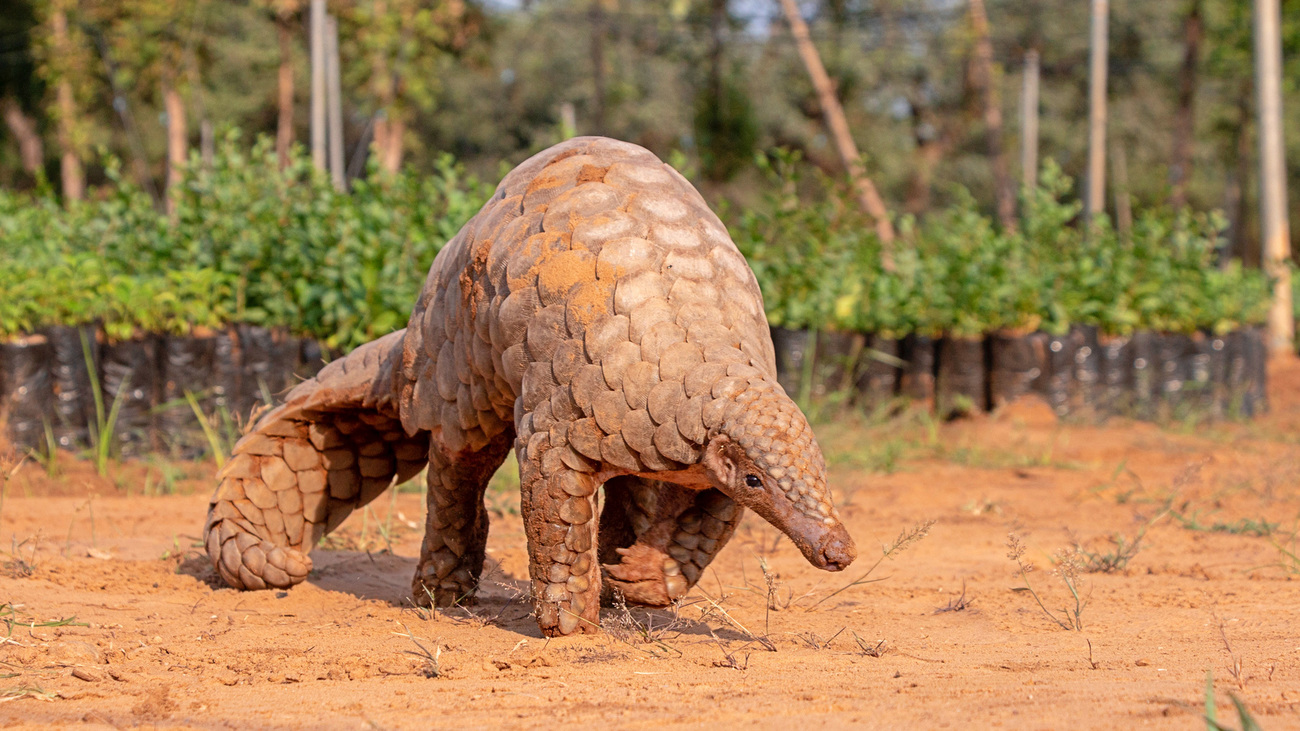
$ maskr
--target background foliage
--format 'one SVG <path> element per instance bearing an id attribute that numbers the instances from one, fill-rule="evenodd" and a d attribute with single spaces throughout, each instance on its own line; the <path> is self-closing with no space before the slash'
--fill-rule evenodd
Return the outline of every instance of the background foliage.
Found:
<path id="1" fill-rule="evenodd" d="M 1081 231 L 1074 183 L 1086 163 L 1087 4 L 1056 0 L 988 1 L 995 83 L 1002 99 L 1002 146 L 1017 152 L 1020 68 L 1030 49 L 1043 57 L 1041 152 L 1052 159 L 1037 189 L 1024 193 L 1016 231 L 990 223 L 994 191 L 981 96 L 972 67 L 976 40 L 966 4 L 935 0 L 811 0 L 801 4 L 871 174 L 899 219 L 901 235 L 888 270 L 870 227 L 843 193 L 840 168 L 807 77 L 775 2 L 751 0 L 330 0 L 339 22 L 349 193 L 337 192 L 289 144 L 307 137 L 306 3 L 301 0 L 14 0 L 0 16 L 0 236 L 0 336 L 52 324 L 101 321 L 112 336 L 244 322 L 290 328 L 344 348 L 400 326 L 431 258 L 486 196 L 485 181 L 568 134 L 606 134 L 643 144 L 684 170 L 726 216 L 764 284 L 772 322 L 789 326 L 957 334 L 1092 324 L 1115 334 L 1139 328 L 1221 330 L 1260 319 L 1265 282 L 1259 275 L 1250 4 L 1228 0 L 1138 0 L 1112 5 L 1110 28 L 1110 216 Z M 1300 0 L 1282 0 L 1286 107 L 1300 106 Z M 62 200 L 60 168 L 71 156 L 85 166 L 93 191 L 84 202 Z M 179 179 L 166 163 L 169 127 L 192 152 Z M 1179 161 L 1174 131 L 1185 121 L 1193 134 L 1190 158 Z M 1187 167 L 1186 208 L 1169 206 L 1174 178 Z M 23 167 L 18 142 L 45 143 L 35 167 Z M 1293 160 L 1300 154 L 1300 115 L 1286 119 Z M 180 96 L 185 116 L 164 114 L 164 99 Z M 1300 180 L 1291 166 L 1292 209 L 1300 210 Z M 58 15 L 68 19 L 66 39 L 53 38 Z M 212 129 L 244 129 L 249 137 L 212 135 Z M 277 144 L 247 140 L 279 130 Z"/>
<path id="2" fill-rule="evenodd" d="M 63 208 L 47 189 L 32 194 L 0 192 L 0 292 L 0 338 L 59 324 L 102 323 L 110 338 L 124 339 L 139 331 L 178 333 L 240 322 L 282 328 L 346 349 L 404 326 L 433 257 L 490 196 L 491 189 L 444 156 L 431 175 L 409 171 L 359 180 L 351 193 L 339 193 L 297 148 L 283 169 L 268 138 L 248 145 L 234 132 L 224 136 L 210 165 L 191 160 L 171 215 L 156 211 L 149 196 L 123 177 L 115 162 L 105 164 L 110 181 L 93 200 Z M 757 162 L 766 171 L 772 192 L 755 207 L 724 209 L 734 237 L 760 278 L 771 323 L 786 327 L 965 336 L 1042 327 L 1061 333 L 1072 324 L 1097 325 L 1104 333 L 1127 334 L 1138 328 L 1183 332 L 1205 329 L 1223 332 L 1263 321 L 1269 294 L 1264 276 L 1235 262 L 1219 268 L 1224 245 L 1222 217 L 1156 209 L 1140 213 L 1127 240 L 1102 221 L 1088 233 L 1074 225 L 1079 203 L 1063 197 L 1072 185 L 1053 163 L 1045 168 L 1042 187 L 1026 192 L 1024 224 L 1016 231 L 1001 230 L 964 190 L 953 191 L 954 204 L 920 220 L 904 219 L 892 270 L 882 265 L 882 247 L 842 182 L 826 176 L 801 177 L 798 153 L 781 152 Z M 817 190 L 806 204 L 799 191 L 807 186 Z"/>
<path id="3" fill-rule="evenodd" d="M 350 194 L 339 193 L 297 148 L 288 166 L 280 169 L 271 141 L 263 138 L 249 148 L 234 132 L 223 139 L 209 168 L 194 158 L 184 177 L 173 216 L 157 212 L 149 196 L 123 177 L 115 162 L 106 165 L 111 184 L 102 186 L 96 199 L 63 209 L 46 188 L 33 194 L 0 191 L 0 291 L 0 338 L 52 325 L 102 322 L 110 338 L 124 339 L 139 331 L 183 333 L 195 327 L 215 328 L 234 322 L 286 328 L 317 337 L 334 347 L 349 348 L 403 326 L 434 256 L 492 192 L 445 156 L 431 175 L 412 171 L 359 182 Z"/>

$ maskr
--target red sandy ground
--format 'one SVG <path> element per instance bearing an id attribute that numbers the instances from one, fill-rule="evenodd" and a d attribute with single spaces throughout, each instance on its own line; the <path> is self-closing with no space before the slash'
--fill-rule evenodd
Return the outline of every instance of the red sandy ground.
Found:
<path id="1" fill-rule="evenodd" d="M 144 725 L 174 728 L 528 728 L 832 727 L 1202 728 L 1207 669 L 1213 672 L 1220 721 L 1237 725 L 1229 695 L 1240 697 L 1265 729 L 1300 728 L 1300 563 L 1290 557 L 1300 516 L 1300 363 L 1274 367 L 1271 415 L 1252 423 L 1158 426 L 1117 420 L 1103 427 L 1057 423 L 1040 403 L 1027 400 L 1000 414 L 936 426 L 915 412 L 883 424 L 833 425 L 820 429 L 845 518 L 860 547 L 859 562 L 843 575 L 817 572 L 772 528 L 751 517 L 678 612 L 631 610 L 632 621 L 606 609 L 606 634 L 547 641 L 540 637 L 522 596 L 527 558 L 514 495 L 496 494 L 485 597 L 473 607 L 432 616 L 410 609 L 407 597 L 420 537 L 421 497 L 410 493 L 382 497 L 369 515 L 353 515 L 328 550 L 316 550 L 317 574 L 292 591 L 241 593 L 224 588 L 193 548 L 204 519 L 212 464 L 187 465 L 171 496 L 141 496 L 161 483 L 160 465 L 124 464 L 106 481 L 85 464 L 65 459 L 55 480 L 29 460 L 10 481 L 0 512 L 0 602 L 11 623 L 0 627 L 0 724 L 19 727 Z M 1052 554 L 1078 544 L 1097 555 L 1115 551 L 1111 536 L 1133 540 L 1147 526 L 1137 554 L 1120 571 L 1080 574 L 1082 631 L 1062 628 L 1037 605 L 1007 554 L 1008 532 L 1017 533 L 1038 569 L 1027 576 L 1046 606 L 1068 624 L 1066 585 L 1052 571 Z M 826 597 L 862 575 L 900 532 L 933 519 L 929 535 L 879 565 L 866 583 Z M 438 657 L 438 677 L 427 676 L 413 638 Z M 1271 535 L 1251 535 L 1243 520 L 1276 524 Z M 760 559 L 775 576 L 771 612 Z M 30 626 L 76 616 L 76 626 Z"/>

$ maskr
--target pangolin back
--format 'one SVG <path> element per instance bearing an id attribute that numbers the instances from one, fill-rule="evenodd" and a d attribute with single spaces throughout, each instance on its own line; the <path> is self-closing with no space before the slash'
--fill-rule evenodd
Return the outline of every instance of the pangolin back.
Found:
<path id="1" fill-rule="evenodd" d="M 775 383 L 775 362 L 758 283 L 724 226 L 689 182 L 642 147 L 603 138 L 577 138 L 548 150 L 521 164 L 501 182 L 491 199 L 436 258 L 409 322 L 394 383 L 402 421 L 408 431 L 431 430 L 450 451 L 476 450 L 520 419 L 519 437 L 548 431 L 552 448 L 567 444 L 566 461 L 593 460 L 631 471 L 671 470 L 697 461 L 708 431 L 709 405 L 751 380 Z"/>

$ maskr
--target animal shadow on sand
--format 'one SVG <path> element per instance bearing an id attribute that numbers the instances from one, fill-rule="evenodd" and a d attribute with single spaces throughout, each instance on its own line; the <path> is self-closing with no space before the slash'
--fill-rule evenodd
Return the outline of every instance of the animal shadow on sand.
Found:
<path id="1" fill-rule="evenodd" d="M 348 594 L 359 599 L 385 602 L 395 607 L 414 610 L 416 605 L 411 594 L 410 578 L 414 574 L 416 559 L 391 553 L 318 549 L 312 553 L 314 567 L 307 582 L 321 589 Z M 442 617 L 476 626 L 492 625 L 531 638 L 542 636 L 532 616 L 528 581 L 507 574 L 495 560 L 487 558 L 477 595 L 461 604 L 437 609 Z M 630 622 L 649 631 L 674 636 L 716 637 L 726 641 L 743 641 L 751 638 L 733 628 L 691 618 L 692 607 L 686 606 L 676 612 L 671 608 L 648 608 L 632 606 L 624 609 L 605 607 L 601 612 L 603 624 L 612 624 L 615 629 Z M 178 566 L 178 573 L 192 576 L 213 590 L 228 589 L 206 556 L 194 554 Z"/>

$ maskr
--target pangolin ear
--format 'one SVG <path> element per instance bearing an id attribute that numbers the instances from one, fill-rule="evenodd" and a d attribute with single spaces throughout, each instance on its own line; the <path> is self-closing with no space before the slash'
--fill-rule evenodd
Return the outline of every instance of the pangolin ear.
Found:
<path id="1" fill-rule="evenodd" d="M 707 470 L 723 485 L 729 486 L 734 484 L 737 471 L 739 467 L 734 456 L 735 446 L 726 434 L 718 434 L 711 439 L 705 449 L 702 461 Z"/>

